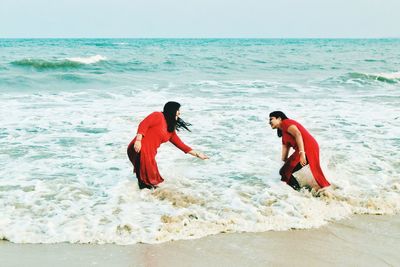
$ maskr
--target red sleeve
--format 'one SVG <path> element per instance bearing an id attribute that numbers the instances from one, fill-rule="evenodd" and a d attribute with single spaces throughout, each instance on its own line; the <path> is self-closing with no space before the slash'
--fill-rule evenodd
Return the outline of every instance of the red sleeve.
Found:
<path id="1" fill-rule="evenodd" d="M 162 113 L 160 112 L 153 112 L 144 119 L 141 122 L 138 127 L 137 134 L 140 134 L 144 136 L 146 135 L 148 129 L 160 123 L 160 115 L 162 115 Z"/>
<path id="2" fill-rule="evenodd" d="M 286 132 L 288 127 L 288 123 L 289 125 L 288 120 L 287 118 L 286 120 L 282 120 L 281 124 L 281 128 L 282 132 Z"/>
<path id="3" fill-rule="evenodd" d="M 282 130 L 283 132 L 287 132 L 288 128 L 292 125 L 296 125 L 294 120 L 290 119 L 286 119 L 284 120 L 283 120 L 281 124 Z"/>
<path id="4" fill-rule="evenodd" d="M 170 137 L 170 142 L 174 144 L 174 145 L 185 153 L 191 152 L 192 148 L 183 143 L 176 133 L 175 130 L 172 134 L 171 139 Z"/>
<path id="5" fill-rule="evenodd" d="M 288 128 L 293 125 L 294 125 L 297 127 L 294 120 L 288 119 L 284 120 L 283 120 L 281 125 L 282 131 L 282 144 L 288 145 L 294 148 L 298 147 L 297 146 L 295 139 L 288 131 Z"/>

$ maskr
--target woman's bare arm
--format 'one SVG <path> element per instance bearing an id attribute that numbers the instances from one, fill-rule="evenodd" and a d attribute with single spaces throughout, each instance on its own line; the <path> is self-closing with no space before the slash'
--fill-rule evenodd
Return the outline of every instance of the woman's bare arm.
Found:
<path id="1" fill-rule="evenodd" d="M 288 133 L 292 135 L 295 139 L 297 146 L 299 150 L 300 158 L 300 162 L 302 166 L 305 166 L 307 163 L 306 156 L 305 152 L 303 139 L 301 133 L 297 127 L 298 126 L 292 125 L 288 127 Z"/>
<path id="2" fill-rule="evenodd" d="M 289 148 L 287 145 L 283 144 L 282 147 L 282 161 L 286 162 L 287 158 L 288 158 Z"/>

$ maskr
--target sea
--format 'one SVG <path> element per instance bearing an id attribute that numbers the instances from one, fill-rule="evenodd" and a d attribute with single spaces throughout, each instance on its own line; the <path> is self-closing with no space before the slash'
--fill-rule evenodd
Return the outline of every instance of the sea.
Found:
<path id="1" fill-rule="evenodd" d="M 114 244 L 159 243 L 173 240 L 192 239 L 220 233 L 278 231 L 315 228 L 358 214 L 399 214 L 400 208 L 400 39 L 0 39 L 0 239 L 18 243 L 79 243 Z M 160 172 L 165 180 L 156 190 L 139 190 L 132 166 L 126 154 L 127 146 L 135 135 L 139 122 L 152 112 L 161 111 L 168 100 L 181 103 L 181 118 L 192 124 L 190 132 L 182 130 L 177 134 L 189 146 L 208 155 L 211 159 L 203 161 L 184 153 L 169 143 L 161 145 L 156 158 Z M 319 142 L 321 165 L 326 177 L 332 184 L 327 195 L 305 188 L 297 192 L 280 181 L 279 170 L 281 166 L 281 140 L 269 125 L 269 113 L 281 109 L 288 117 L 300 122 Z"/>

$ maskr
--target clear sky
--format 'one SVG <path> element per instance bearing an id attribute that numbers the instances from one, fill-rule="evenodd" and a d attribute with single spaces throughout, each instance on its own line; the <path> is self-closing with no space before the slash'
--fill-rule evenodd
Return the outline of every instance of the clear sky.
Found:
<path id="1" fill-rule="evenodd" d="M 400 37 L 400 0 L 0 0 L 0 37 L 13 38 L 52 37 L 127 37 L 131 38 L 172 37 L 193 38 L 197 37 L 226 38 L 230 37 L 253 38 L 339 38 Z"/>

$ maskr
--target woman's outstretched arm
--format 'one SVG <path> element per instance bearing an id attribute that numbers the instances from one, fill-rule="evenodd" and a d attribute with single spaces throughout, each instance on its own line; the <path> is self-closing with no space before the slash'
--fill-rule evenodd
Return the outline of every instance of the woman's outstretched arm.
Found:
<path id="1" fill-rule="evenodd" d="M 172 143 L 181 150 L 185 153 L 187 153 L 191 155 L 199 158 L 205 160 L 203 159 L 208 159 L 209 157 L 202 153 L 194 150 L 190 147 L 183 143 L 176 133 L 175 131 L 174 131 L 170 140 L 171 144 Z"/>

